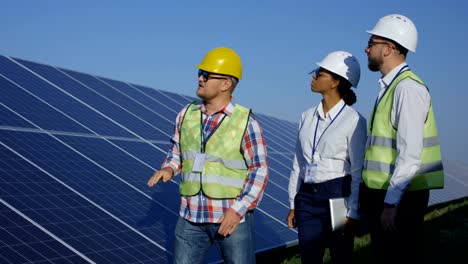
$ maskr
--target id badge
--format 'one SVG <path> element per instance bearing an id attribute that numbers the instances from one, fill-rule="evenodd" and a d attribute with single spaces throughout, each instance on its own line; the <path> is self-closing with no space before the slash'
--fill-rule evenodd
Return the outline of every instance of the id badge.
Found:
<path id="1" fill-rule="evenodd" d="M 202 172 L 205 162 L 206 154 L 204 153 L 197 153 L 195 157 L 194 163 L 192 168 L 192 172 Z"/>
<path id="2" fill-rule="evenodd" d="M 316 178 L 317 170 L 317 165 L 319 165 L 315 162 L 311 162 L 313 163 L 308 163 L 306 166 L 305 177 L 304 182 L 307 183 L 312 183 L 315 181 L 312 181 Z"/>

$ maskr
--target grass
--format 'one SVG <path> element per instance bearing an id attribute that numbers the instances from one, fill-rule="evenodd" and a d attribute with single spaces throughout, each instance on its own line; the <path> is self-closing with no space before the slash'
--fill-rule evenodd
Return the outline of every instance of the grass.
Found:
<path id="1" fill-rule="evenodd" d="M 428 212 L 425 217 L 425 240 L 429 262 L 424 264 L 439 263 L 459 263 L 459 260 L 468 261 L 468 247 L 466 243 L 468 242 L 468 196 L 457 200 L 429 207 Z M 257 254 L 257 263 L 261 264 L 265 263 L 272 264 L 300 264 L 301 262 L 297 245 L 289 248 L 282 248 Z M 362 264 L 371 263 L 370 254 L 370 238 L 369 233 L 365 233 L 355 238 L 355 246 L 353 256 L 353 263 L 358 263 Z M 327 251 L 324 257 L 324 263 L 329 263 L 329 256 Z"/>

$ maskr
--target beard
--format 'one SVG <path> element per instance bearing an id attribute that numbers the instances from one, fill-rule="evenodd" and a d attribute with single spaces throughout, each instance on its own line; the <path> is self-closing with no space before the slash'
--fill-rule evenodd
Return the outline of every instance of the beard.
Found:
<path id="1" fill-rule="evenodd" d="M 381 63 L 378 61 L 374 59 L 368 58 L 368 66 L 369 70 L 373 71 L 371 72 L 376 72 L 380 70 Z"/>

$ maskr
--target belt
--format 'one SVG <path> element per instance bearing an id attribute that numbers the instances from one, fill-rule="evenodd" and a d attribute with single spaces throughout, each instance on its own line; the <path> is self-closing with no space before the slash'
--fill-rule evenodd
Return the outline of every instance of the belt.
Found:
<path id="1" fill-rule="evenodd" d="M 303 183 L 300 188 L 302 191 L 309 192 L 317 193 L 318 192 L 327 192 L 330 190 L 337 190 L 337 187 L 340 188 L 344 197 L 349 196 L 351 191 L 351 175 L 345 175 L 345 176 L 337 178 L 323 182 L 317 183 Z"/>

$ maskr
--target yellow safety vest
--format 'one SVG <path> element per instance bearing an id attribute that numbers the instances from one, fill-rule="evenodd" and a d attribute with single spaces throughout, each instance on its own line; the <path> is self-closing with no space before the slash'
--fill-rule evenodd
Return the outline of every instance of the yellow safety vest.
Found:
<path id="1" fill-rule="evenodd" d="M 230 116 L 226 115 L 214 132 L 203 146 L 204 139 L 202 129 L 202 113 L 199 107 L 200 102 L 194 102 L 186 110 L 181 126 L 180 146 L 182 161 L 182 177 L 180 185 L 180 193 L 185 196 L 192 196 L 198 194 L 201 189 L 205 195 L 214 198 L 235 198 L 240 194 L 244 185 L 247 174 L 247 166 L 241 151 L 241 147 L 244 134 L 246 130 L 250 113 L 250 109 L 237 105 Z M 206 154 L 205 161 L 202 172 L 192 172 L 195 156 L 202 151 Z"/>
<path id="2" fill-rule="evenodd" d="M 397 131 L 392 125 L 391 120 L 391 112 L 393 105 L 394 93 L 397 86 L 400 81 L 406 78 L 410 78 L 424 85 L 424 83 L 411 71 L 407 70 L 398 75 L 379 102 L 370 120 L 368 128 L 368 136 L 369 144 L 365 154 L 364 167 L 362 173 L 363 180 L 369 188 L 378 189 L 387 189 L 395 168 L 395 161 L 397 157 L 396 139 Z M 421 156 L 421 165 L 415 176 L 406 190 L 414 190 L 443 188 L 444 184 L 444 178 L 440 147 L 437 134 L 436 124 L 431 103 L 427 119 L 424 126 L 424 137 L 423 148 Z"/>

